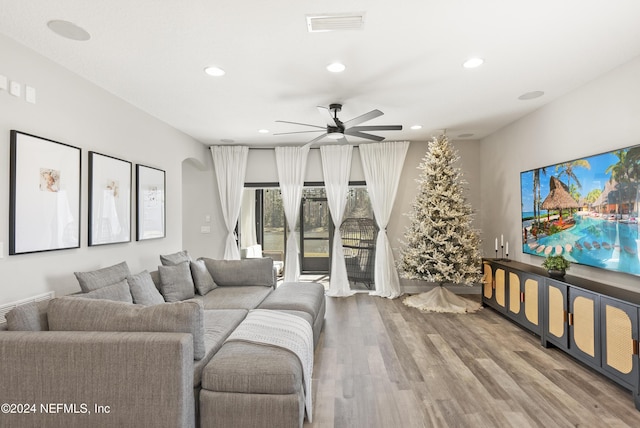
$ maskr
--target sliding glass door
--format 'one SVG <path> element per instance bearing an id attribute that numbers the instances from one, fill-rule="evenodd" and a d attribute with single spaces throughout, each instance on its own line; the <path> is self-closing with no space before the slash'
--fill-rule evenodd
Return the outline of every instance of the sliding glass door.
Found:
<path id="1" fill-rule="evenodd" d="M 301 272 L 328 273 L 330 269 L 330 256 L 333 233 L 334 228 L 332 223 L 324 188 L 305 188 L 303 194 L 300 213 L 300 246 L 302 259 L 301 268 Z"/>

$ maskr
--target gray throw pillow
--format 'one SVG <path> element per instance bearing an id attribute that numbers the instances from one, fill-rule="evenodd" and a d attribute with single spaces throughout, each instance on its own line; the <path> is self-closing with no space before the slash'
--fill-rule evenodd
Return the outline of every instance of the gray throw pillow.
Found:
<path id="1" fill-rule="evenodd" d="M 189 262 L 184 262 L 177 265 L 171 266 L 159 266 L 158 269 L 161 281 L 161 292 L 166 302 L 175 302 L 193 298 L 195 296 L 193 279 L 192 278 Z"/>
<path id="2" fill-rule="evenodd" d="M 93 299 L 98 299 L 109 300 L 128 303 L 133 303 L 132 296 L 130 292 L 129 285 L 126 279 L 125 279 L 117 283 L 110 285 L 85 293 L 73 295 L 73 297 L 81 297 Z"/>
<path id="3" fill-rule="evenodd" d="M 7 322 L 7 330 L 12 331 L 48 331 L 49 329 L 47 311 L 49 300 L 39 302 L 34 302 L 21 305 L 14 308 L 5 315 L 5 318 Z"/>
<path id="4" fill-rule="evenodd" d="M 190 267 L 192 276 L 195 286 L 198 291 L 199 295 L 205 295 L 209 292 L 217 287 L 217 286 L 206 267 L 205 262 L 200 260 L 190 262 Z"/>
<path id="5" fill-rule="evenodd" d="M 195 361 L 203 358 L 205 354 L 204 335 L 204 312 L 202 303 L 196 300 L 151 306 L 142 306 L 104 300 L 97 300 L 78 298 L 63 297 L 50 300 L 49 309 L 49 323 L 51 331 L 97 331 L 120 332 L 172 332 L 189 333 L 193 336 L 194 356 Z"/>
<path id="6" fill-rule="evenodd" d="M 215 283 L 220 286 L 261 285 L 271 287 L 275 286 L 275 277 L 273 267 L 273 260 L 270 258 L 256 258 L 236 260 L 217 260 L 206 258 L 199 258 L 203 260 Z"/>
<path id="7" fill-rule="evenodd" d="M 179 264 L 184 262 L 188 262 L 192 261 L 191 257 L 186 250 L 167 255 L 160 255 L 160 261 L 163 266 L 170 266 Z"/>
<path id="8" fill-rule="evenodd" d="M 117 283 L 126 278 L 131 273 L 127 264 L 125 261 L 112 266 L 89 272 L 76 272 L 74 273 L 80 285 L 82 292 L 86 293 L 95 290 L 99 288 Z"/>
<path id="9" fill-rule="evenodd" d="M 155 285 L 149 272 L 145 270 L 135 275 L 131 275 L 127 277 L 127 280 L 134 303 L 147 306 L 164 303 L 164 299 Z"/>

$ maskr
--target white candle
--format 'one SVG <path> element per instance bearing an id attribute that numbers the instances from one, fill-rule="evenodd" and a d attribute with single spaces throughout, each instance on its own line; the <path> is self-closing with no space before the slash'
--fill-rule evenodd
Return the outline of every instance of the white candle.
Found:
<path id="1" fill-rule="evenodd" d="M 499 250 L 498 249 L 498 239 L 496 236 L 495 243 L 495 251 Z"/>
<path id="2" fill-rule="evenodd" d="M 504 246 L 504 241 L 502 233 L 501 236 L 501 246 Z"/>
<path id="3" fill-rule="evenodd" d="M 507 240 L 506 247 L 506 255 L 508 256 L 509 251 L 509 247 L 508 242 Z"/>

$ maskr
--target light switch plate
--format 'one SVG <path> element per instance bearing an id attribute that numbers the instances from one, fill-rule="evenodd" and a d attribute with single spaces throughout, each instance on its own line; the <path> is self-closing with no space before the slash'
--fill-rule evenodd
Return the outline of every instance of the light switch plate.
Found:
<path id="1" fill-rule="evenodd" d="M 0 259 L 4 257 L 4 246 L 3 242 L 0 242 Z"/>
<path id="2" fill-rule="evenodd" d="M 209 223 L 210 221 L 211 223 L 211 217 L 208 213 L 206 216 L 205 214 L 205 222 Z"/>
<path id="3" fill-rule="evenodd" d="M 21 93 L 21 84 L 17 82 L 13 81 L 11 81 L 10 84 L 10 94 L 17 97 L 20 97 Z"/>
<path id="4" fill-rule="evenodd" d="M 210 226 L 201 226 L 201 233 L 206 234 L 206 233 L 210 233 L 211 231 L 211 230 Z"/>
<path id="5" fill-rule="evenodd" d="M 0 75 L 0 90 L 7 90 L 8 88 L 8 81 L 6 76 Z"/>
<path id="6" fill-rule="evenodd" d="M 25 98 L 27 102 L 34 104 L 36 103 L 36 89 L 33 87 L 29 86 L 25 86 Z"/>

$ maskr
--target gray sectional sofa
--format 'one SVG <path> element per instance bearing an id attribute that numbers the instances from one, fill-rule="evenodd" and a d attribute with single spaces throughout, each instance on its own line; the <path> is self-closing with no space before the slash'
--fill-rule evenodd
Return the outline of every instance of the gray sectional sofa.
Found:
<path id="1" fill-rule="evenodd" d="M 125 263 L 97 271 L 76 273 L 83 293 L 54 299 L 44 303 L 24 305 L 6 315 L 8 331 L 0 331 L 0 403 L 8 403 L 0 415 L 0 425 L 15 427 L 248 427 L 301 427 L 305 417 L 303 371 L 300 359 L 290 351 L 278 347 L 242 341 L 226 341 L 251 310 L 260 309 L 279 312 L 305 319 L 311 327 L 314 347 L 318 342 L 325 314 L 324 287 L 315 283 L 284 283 L 276 288 L 272 261 L 268 259 L 250 259 L 231 261 L 207 259 L 191 260 L 186 253 L 177 253 L 164 260 L 158 271 L 131 275 Z"/>

